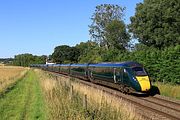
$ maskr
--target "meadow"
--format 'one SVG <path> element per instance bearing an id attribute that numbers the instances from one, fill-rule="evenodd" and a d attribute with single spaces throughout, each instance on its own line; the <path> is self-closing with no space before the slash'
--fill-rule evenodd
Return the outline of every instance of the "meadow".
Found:
<path id="1" fill-rule="evenodd" d="M 45 119 L 54 120 L 109 120 L 131 120 L 142 119 L 135 112 L 134 106 L 124 101 L 113 96 L 91 87 L 84 85 L 80 83 L 74 78 L 68 78 L 61 76 L 56 76 L 47 72 L 37 69 L 32 69 L 19 67 L 5 66 L 0 66 L 1 83 L 0 86 L 1 90 L 0 95 L 0 116 L 1 120 L 17 120 L 22 119 L 37 120 L 47 120 Z M 154 85 L 158 86 L 162 95 L 173 97 L 179 99 L 179 86 L 176 86 L 168 84 L 154 83 Z"/>
<path id="2" fill-rule="evenodd" d="M 44 101 L 43 97 L 39 83 L 38 79 L 38 75 L 33 71 L 32 70 L 28 70 L 26 74 L 22 77 L 17 79 L 16 81 L 17 81 L 12 88 L 7 90 L 7 92 L 1 93 L 0 96 L 0 116 L 1 120 L 23 120 L 21 119 L 30 120 L 37 120 L 35 119 L 41 120 L 45 120 L 46 118 L 45 103 L 44 105 L 43 99 Z"/>
<path id="3" fill-rule="evenodd" d="M 73 79 L 62 77 L 56 77 L 50 74 L 37 70 L 38 74 L 42 77 L 40 77 L 41 84 L 45 98 L 49 113 L 49 119 L 55 119 L 53 120 L 60 119 L 88 120 L 93 120 L 91 119 L 100 120 L 133 120 L 140 119 L 140 117 L 136 115 L 134 109 L 132 105 L 105 93 L 100 90 L 96 90 L 96 89 L 85 86 L 77 82 Z M 87 97 L 87 105 L 85 108 L 84 103 L 84 99 L 86 95 Z"/>
<path id="4" fill-rule="evenodd" d="M 5 66 L 1 64 L 0 67 L 0 92 L 3 92 L 6 88 L 11 86 L 19 79 L 24 76 L 28 69 L 28 68 L 13 66 Z"/>
<path id="5" fill-rule="evenodd" d="M 24 71 L 24 68 L 20 68 L 8 67 L 7 69 L 19 69 L 19 73 L 18 70 L 12 72 L 13 75 L 10 75 L 9 70 L 5 71 L 1 70 L 6 73 L 4 74 L 9 74 L 9 78 L 7 78 L 5 82 L 9 80 L 9 79 L 13 77 L 16 84 L 13 84 L 13 87 L 5 92 L 0 93 L 0 116 L 1 120 L 17 120 L 21 119 L 34 120 L 38 119 L 39 120 L 44 120 L 48 119 L 53 120 L 62 120 L 66 119 L 71 120 L 89 120 L 93 119 L 98 120 L 104 119 L 102 120 L 117 120 L 138 119 L 134 113 L 133 106 L 126 104 L 120 100 L 116 99 L 106 95 L 101 91 L 97 91 L 84 86 L 68 78 L 60 77 L 55 77 L 52 75 L 43 71 L 35 69 L 25 69 L 26 73 L 20 77 L 22 71 Z M 85 108 L 83 104 L 85 93 L 87 96 L 87 107 Z M 73 93 L 71 92 L 71 88 L 72 84 L 74 87 Z M 91 91 L 95 94 L 90 93 Z"/>

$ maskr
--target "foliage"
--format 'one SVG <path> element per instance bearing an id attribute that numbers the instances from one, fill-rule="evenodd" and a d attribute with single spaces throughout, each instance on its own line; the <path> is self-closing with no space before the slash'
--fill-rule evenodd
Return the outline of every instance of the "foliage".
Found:
<path id="1" fill-rule="evenodd" d="M 77 62 L 78 60 L 79 55 L 80 57 L 80 52 L 78 48 L 74 47 L 71 47 L 66 45 L 63 45 L 55 47 L 54 51 L 52 55 L 52 59 L 53 57 L 54 62 L 59 63 L 73 62 Z"/>
<path id="2" fill-rule="evenodd" d="M 131 23 L 129 26 L 129 31 L 133 33 L 134 37 L 138 39 L 140 43 L 142 43 L 148 46 L 152 46 L 156 48 L 161 49 L 165 47 L 173 46 L 180 43 L 180 2 L 179 0 L 144 0 L 144 3 L 139 3 L 136 8 L 136 11 L 135 16 L 131 17 Z"/>
<path id="3" fill-rule="evenodd" d="M 105 37 L 107 40 L 110 48 L 118 49 L 121 50 L 125 50 L 125 49 L 128 45 L 128 43 L 130 39 L 129 40 L 130 36 L 128 32 L 127 34 L 126 27 L 123 21 L 115 20 L 114 20 L 108 24 L 107 25 L 105 29 L 106 33 L 105 31 Z"/>
<path id="4" fill-rule="evenodd" d="M 0 58 L 0 63 L 7 64 L 11 64 L 14 59 L 12 58 Z"/>
<path id="5" fill-rule="evenodd" d="M 118 61 L 135 61 L 139 62 L 143 64 L 147 70 L 150 76 L 153 81 L 168 82 L 180 84 L 180 77 L 179 73 L 180 69 L 180 45 L 175 46 L 177 47 L 171 47 L 167 48 L 164 50 L 159 50 L 154 48 L 148 47 L 150 48 L 144 48 L 144 50 L 142 51 L 136 51 L 123 53 L 119 54 L 117 58 L 115 59 Z"/>
<path id="6" fill-rule="evenodd" d="M 46 56 L 44 55 L 40 56 L 36 56 L 35 54 L 35 56 L 31 54 L 25 53 L 27 54 L 23 54 L 15 55 L 15 57 L 13 63 L 14 65 L 21 66 L 30 66 L 32 64 L 45 64 L 46 60 Z"/>
<path id="7" fill-rule="evenodd" d="M 149 47 L 139 44 L 138 46 L 137 44 L 134 50 L 129 52 L 127 51 L 123 52 L 118 50 L 119 49 L 111 49 L 107 50 L 97 46 L 94 48 L 88 51 L 88 53 L 81 56 L 79 60 L 80 63 L 87 63 L 91 62 L 95 63 L 100 62 L 112 62 L 131 61 L 135 61 L 139 62 L 143 64 L 147 70 L 150 76 L 153 81 L 166 82 L 168 82 L 180 84 L 180 77 L 179 73 L 180 69 L 180 45 L 170 47 L 163 50 L 159 50 L 155 48 L 151 47 Z"/>
<path id="8" fill-rule="evenodd" d="M 86 42 L 82 42 L 79 44 L 75 46 L 81 51 L 80 57 L 79 55 L 78 61 L 81 63 L 87 63 L 96 62 L 100 62 L 101 60 L 101 56 L 100 56 L 102 52 L 101 53 L 101 49 L 102 49 L 104 48 L 100 48 L 97 43 L 90 41 Z"/>
<path id="9" fill-rule="evenodd" d="M 96 6 L 96 8 L 95 12 L 92 16 L 91 20 L 93 21 L 91 25 L 89 27 L 89 32 L 93 40 L 98 43 L 101 47 L 106 47 L 104 48 L 109 49 L 109 47 L 113 46 L 115 42 L 116 43 L 119 42 L 124 45 L 124 42 L 127 43 L 129 39 L 128 37 L 128 33 L 126 33 L 126 30 L 125 25 L 122 21 L 123 13 L 125 9 L 118 5 L 108 4 L 103 4 Z M 118 46 L 118 48 L 122 48 L 122 44 L 120 47 Z M 117 27 L 113 27 L 116 26 L 117 24 Z M 115 39 L 116 41 L 114 41 Z M 120 44 L 116 44 L 118 45 Z"/>

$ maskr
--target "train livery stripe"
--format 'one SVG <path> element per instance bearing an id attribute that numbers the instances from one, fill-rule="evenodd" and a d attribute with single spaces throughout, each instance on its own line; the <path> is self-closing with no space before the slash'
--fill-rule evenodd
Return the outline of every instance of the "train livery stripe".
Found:
<path id="1" fill-rule="evenodd" d="M 147 76 L 137 76 L 136 78 L 138 81 L 140 85 L 141 89 L 141 91 L 146 91 L 150 90 L 151 85 L 150 84 L 149 77 Z"/>

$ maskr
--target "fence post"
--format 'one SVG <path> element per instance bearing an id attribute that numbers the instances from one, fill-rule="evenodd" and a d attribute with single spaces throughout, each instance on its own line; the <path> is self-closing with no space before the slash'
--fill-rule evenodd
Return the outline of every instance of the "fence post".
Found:
<path id="1" fill-rule="evenodd" d="M 83 100 L 83 107 L 86 111 L 87 109 L 87 95 L 85 93 Z"/>
<path id="2" fill-rule="evenodd" d="M 74 90 L 73 89 L 73 84 L 70 89 L 70 99 L 74 98 L 73 97 L 73 94 Z"/>

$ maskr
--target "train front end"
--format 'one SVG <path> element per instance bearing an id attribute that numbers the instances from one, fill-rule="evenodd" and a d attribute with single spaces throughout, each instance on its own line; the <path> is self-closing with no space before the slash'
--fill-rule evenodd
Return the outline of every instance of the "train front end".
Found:
<path id="1" fill-rule="evenodd" d="M 151 87 L 151 83 L 148 75 L 145 70 L 142 66 L 137 66 L 139 67 L 134 67 L 132 68 L 133 74 L 134 77 L 132 78 L 137 79 L 135 80 L 139 83 L 138 84 L 139 87 L 137 91 L 142 92 L 146 92 L 150 91 Z"/>

